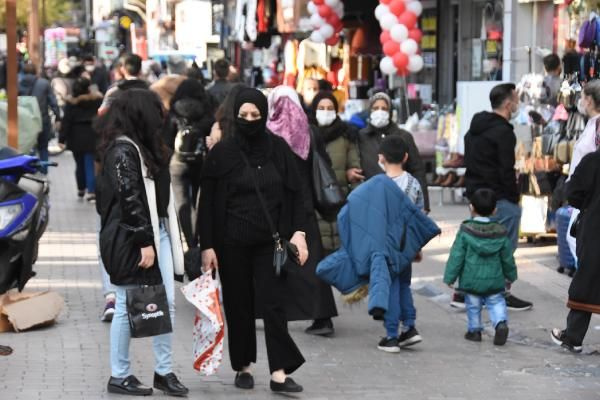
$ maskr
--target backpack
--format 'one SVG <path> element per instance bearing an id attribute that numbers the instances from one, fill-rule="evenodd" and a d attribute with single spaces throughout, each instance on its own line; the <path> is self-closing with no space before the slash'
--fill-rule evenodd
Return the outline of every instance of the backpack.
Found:
<path id="1" fill-rule="evenodd" d="M 191 163 L 202 162 L 207 153 L 206 138 L 203 131 L 197 126 L 186 124 L 181 124 L 176 135 L 174 149 L 175 153 L 181 161 Z"/>
<path id="2" fill-rule="evenodd" d="M 585 20 L 580 29 L 579 36 L 579 47 L 584 48 L 591 48 L 596 40 L 597 28 L 596 18 Z"/>

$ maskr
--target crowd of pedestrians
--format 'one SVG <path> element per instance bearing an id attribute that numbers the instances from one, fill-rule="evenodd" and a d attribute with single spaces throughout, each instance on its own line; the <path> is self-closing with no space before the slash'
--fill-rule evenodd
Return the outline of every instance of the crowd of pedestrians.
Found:
<path id="1" fill-rule="evenodd" d="M 435 225 L 427 216 L 430 210 L 425 167 L 413 137 L 392 120 L 392 98 L 382 91 L 369 98 L 367 125 L 361 130 L 340 119 L 337 96 L 316 80 L 306 80 L 301 95 L 285 85 L 273 89 L 267 94 L 230 80 L 230 64 L 222 59 L 214 64 L 214 82 L 207 84 L 194 66 L 183 76 L 166 76 L 151 85 L 142 76 L 142 59 L 134 54 L 124 54 L 108 71 L 92 57 L 60 61 L 58 75 L 50 82 L 37 76 L 33 65 L 25 65 L 19 93 L 37 97 L 44 118 L 37 151 L 46 160 L 53 116 L 61 145 L 72 151 L 75 160 L 77 196 L 96 204 L 99 221 L 99 256 L 106 304 L 101 319 L 112 323 L 108 392 L 144 396 L 153 392 L 132 374 L 129 353 L 130 329 L 126 307 L 127 289 L 159 283 L 165 286 L 171 321 L 175 318 L 175 280 L 183 279 L 185 254 L 198 253 L 195 262 L 200 274 L 220 271 L 232 369 L 237 372 L 234 385 L 242 390 L 254 388 L 252 365 L 256 362 L 256 318 L 263 318 L 272 392 L 299 392 L 304 389 L 289 376 L 306 361 L 287 329 L 288 321 L 307 321 L 306 334 L 332 337 L 337 310 L 330 284 L 319 272 L 323 259 L 328 267 L 341 266 L 340 251 L 350 244 L 347 232 L 377 208 L 366 210 L 359 216 L 352 210 L 339 220 L 316 210 L 315 159 L 326 159 L 349 206 L 361 203 L 367 179 L 374 197 L 381 193 L 382 204 L 402 198 L 407 212 L 385 214 L 391 219 L 373 235 L 387 241 L 414 224 L 427 225 L 428 233 L 435 232 Z M 518 102 L 514 84 L 500 84 L 490 92 L 491 111 L 475 115 L 465 140 L 466 186 L 472 217 L 462 224 L 449 257 L 443 282 L 455 288 L 453 304 L 468 310 L 467 340 L 482 341 L 481 307 L 485 304 L 496 332 L 494 344 L 505 345 L 509 332 L 507 309 L 528 310 L 534 305 L 509 293 L 518 275 L 514 258 L 521 212 L 515 170 L 515 135 L 509 122 Z M 552 331 L 554 341 L 579 352 L 592 313 L 600 311 L 593 261 L 596 255 L 592 241 L 598 220 L 600 161 L 596 152 L 583 158 L 569 184 L 569 201 L 583 211 L 578 234 L 580 268 L 571 286 L 567 329 Z M 423 259 L 416 239 L 404 237 L 383 263 L 385 288 L 370 283 L 369 293 L 382 297 L 384 302 L 368 310 L 372 318 L 383 321 L 385 334 L 376 347 L 392 354 L 424 340 L 416 328 L 416 311 L 411 293 L 412 263 Z M 189 392 L 173 373 L 172 332 L 152 339 L 156 362 L 153 388 L 179 397 Z M 289 262 L 279 271 L 274 268 L 277 245 L 284 243 L 299 266 Z M 587 89 L 586 93 L 591 117 L 600 97 L 600 90 Z M 405 241 L 413 251 L 409 259 L 395 265 L 405 254 Z"/>

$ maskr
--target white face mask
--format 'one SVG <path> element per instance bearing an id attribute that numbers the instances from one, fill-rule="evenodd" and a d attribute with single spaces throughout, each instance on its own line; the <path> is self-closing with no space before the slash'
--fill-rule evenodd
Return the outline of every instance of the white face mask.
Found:
<path id="1" fill-rule="evenodd" d="M 316 113 L 316 119 L 320 127 L 328 126 L 332 124 L 335 120 L 337 116 L 336 112 L 332 110 L 317 110 Z"/>
<path id="2" fill-rule="evenodd" d="M 389 123 L 390 115 L 388 111 L 382 110 L 375 110 L 377 111 L 372 111 L 370 115 L 370 124 L 377 128 L 381 128 L 387 126 Z"/>
<path id="3" fill-rule="evenodd" d="M 86 71 L 91 73 L 92 72 L 95 70 L 95 66 L 93 65 L 86 65 L 85 68 Z"/>
<path id="4" fill-rule="evenodd" d="M 382 171 L 386 172 L 386 169 L 384 164 L 380 162 L 378 162 L 378 166 L 380 167 Z"/>

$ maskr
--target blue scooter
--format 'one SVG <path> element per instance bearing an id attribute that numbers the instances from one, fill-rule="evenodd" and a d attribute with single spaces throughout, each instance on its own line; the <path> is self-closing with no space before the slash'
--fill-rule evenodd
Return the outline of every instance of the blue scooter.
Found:
<path id="1" fill-rule="evenodd" d="M 0 151 L 0 295 L 13 288 L 17 288 L 21 291 L 30 278 L 35 275 L 32 269 L 33 264 L 37 261 L 39 240 L 45 231 L 48 223 L 49 209 L 49 185 L 48 180 L 35 174 L 40 171 L 43 166 L 58 166 L 52 162 L 42 162 L 36 157 L 21 154 L 9 147 L 2 147 Z"/>

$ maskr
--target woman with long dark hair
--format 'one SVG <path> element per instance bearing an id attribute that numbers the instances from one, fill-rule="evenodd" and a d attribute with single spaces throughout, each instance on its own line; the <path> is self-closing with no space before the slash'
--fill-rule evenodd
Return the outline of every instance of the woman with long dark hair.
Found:
<path id="1" fill-rule="evenodd" d="M 234 110 L 235 124 L 230 134 L 209 152 L 203 171 L 199 212 L 200 237 L 203 269 L 207 271 L 219 268 L 223 289 L 223 298 L 228 329 L 229 351 L 232 368 L 236 371 L 235 386 L 242 389 L 251 389 L 255 386 L 250 365 L 256 361 L 255 297 L 256 307 L 262 310 L 269 366 L 271 374 L 271 390 L 277 392 L 300 392 L 303 388 L 287 376 L 304 364 L 304 359 L 288 331 L 284 302 L 286 298 L 285 273 L 278 277 L 274 265 L 274 247 L 273 229 L 296 246 L 300 263 L 304 264 L 308 256 L 304 230 L 306 218 L 298 173 L 293 154 L 287 144 L 266 129 L 267 113 L 267 98 L 258 90 L 246 88 L 241 90 L 236 99 Z M 286 265 L 285 271 L 300 269 L 300 266 Z M 275 227 L 269 226 L 270 219 Z"/>
<path id="2" fill-rule="evenodd" d="M 170 164 L 170 170 L 176 205 L 182 229 L 188 248 L 193 248 L 197 246 L 197 235 L 195 231 L 196 211 L 202 165 L 204 157 L 207 151 L 206 141 L 214 121 L 214 108 L 212 100 L 203 87 L 196 79 L 185 79 L 177 88 L 172 98 L 167 123 L 165 140 L 174 152 Z M 192 147 L 198 150 L 198 154 L 184 153 L 185 147 L 190 145 L 184 141 L 191 141 Z"/>
<path id="3" fill-rule="evenodd" d="M 234 109 L 236 100 L 239 93 L 244 89 L 248 87 L 244 84 L 239 83 L 232 86 L 223 103 L 218 108 L 215 115 L 216 122 L 214 123 L 209 137 L 207 141 L 210 150 L 215 144 L 224 139 L 235 129 L 235 111 Z"/>
<path id="4" fill-rule="evenodd" d="M 175 301 L 174 275 L 183 275 L 183 255 L 178 221 L 173 199 L 168 168 L 169 152 L 161 137 L 163 122 L 163 112 L 161 103 L 157 95 L 146 89 L 131 89 L 116 96 L 109 110 L 98 120 L 97 131 L 102 135 L 103 143 L 101 149 L 102 167 L 97 186 L 97 208 L 101 217 L 100 252 L 107 272 L 116 288 L 116 305 L 110 333 L 111 343 L 110 357 L 111 367 L 111 377 L 108 383 L 108 392 L 132 395 L 152 395 L 152 388 L 146 387 L 131 373 L 129 355 L 130 329 L 126 305 L 127 289 L 147 285 L 164 284 L 168 301 L 171 320 L 174 327 Z M 188 393 L 188 389 L 179 382 L 172 369 L 172 333 L 156 336 L 152 339 L 156 362 L 153 387 L 168 394 L 181 396 Z"/>

